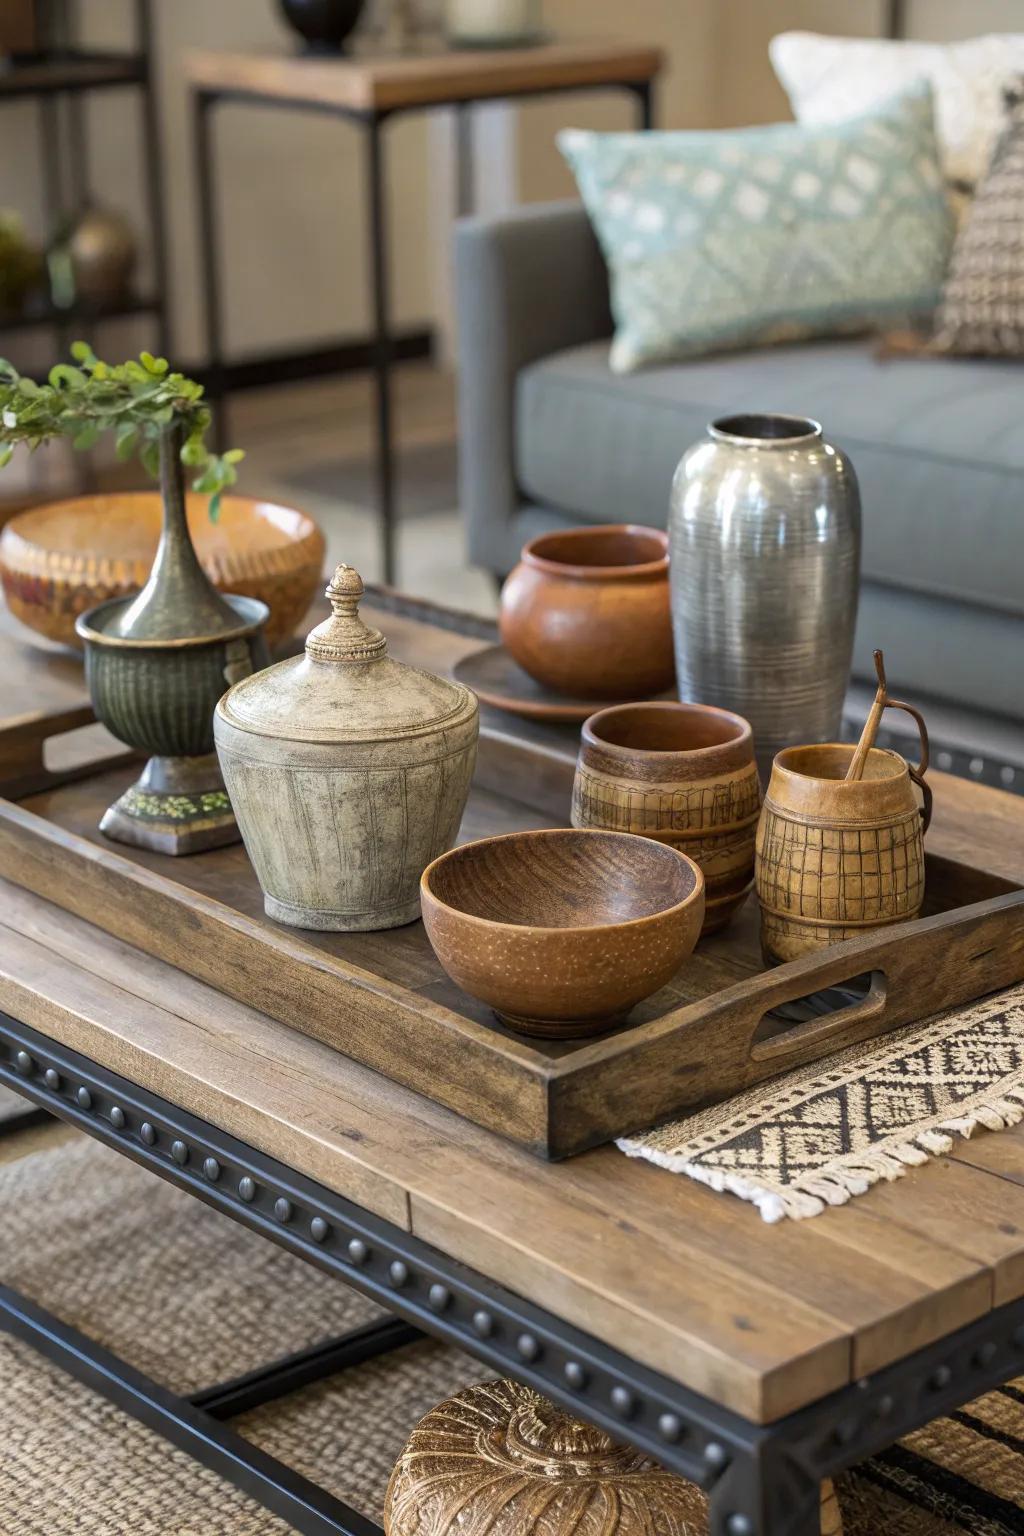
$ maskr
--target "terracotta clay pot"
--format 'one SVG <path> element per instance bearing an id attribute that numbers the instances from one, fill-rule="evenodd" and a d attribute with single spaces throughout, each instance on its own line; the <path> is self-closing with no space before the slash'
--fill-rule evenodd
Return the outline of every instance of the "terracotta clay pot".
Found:
<path id="1" fill-rule="evenodd" d="M 753 882 L 755 836 L 761 797 L 750 725 L 740 716 L 705 705 L 665 701 L 612 706 L 593 714 L 583 726 L 572 800 L 571 824 L 635 833 L 665 842 L 690 856 L 702 868 L 706 883 L 704 934 L 722 927 L 745 900 Z"/>
<path id="2" fill-rule="evenodd" d="M 652 697 L 670 688 L 675 678 L 669 604 L 667 535 L 659 530 L 625 524 L 589 527 L 542 535 L 528 543 L 503 589 L 499 619 L 502 641 L 517 663 L 542 685 L 559 693 L 594 699 L 622 700 Z"/>
<path id="3" fill-rule="evenodd" d="M 427 866 L 421 880 L 422 914 L 428 937 L 444 969 L 462 989 L 490 1006 L 511 1027 L 524 1034 L 566 1039 L 598 1033 L 624 1021 L 632 1007 L 667 984 L 697 943 L 704 910 L 704 877 L 688 857 L 653 840 L 597 830 L 551 829 L 506 834 L 462 845 Z"/>
<path id="4" fill-rule="evenodd" d="M 856 747 L 847 743 L 790 747 L 776 756 L 757 832 L 756 883 L 761 909 L 762 949 L 768 962 L 784 962 L 875 929 L 916 917 L 922 909 L 925 881 L 923 838 L 930 814 L 931 796 L 920 780 L 927 765 L 913 769 L 895 752 L 874 747 L 868 752 L 861 780 L 844 779 Z M 919 805 L 915 784 L 924 790 L 924 808 Z"/>

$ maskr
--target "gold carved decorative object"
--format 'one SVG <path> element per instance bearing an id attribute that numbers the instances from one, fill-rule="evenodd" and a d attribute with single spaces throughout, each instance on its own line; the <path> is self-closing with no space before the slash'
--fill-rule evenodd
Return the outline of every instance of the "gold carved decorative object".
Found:
<path id="1" fill-rule="evenodd" d="M 757 831 L 756 886 L 761 908 L 761 944 L 768 962 L 783 962 L 881 927 L 916 917 L 923 905 L 925 874 L 923 837 L 931 818 L 932 795 L 924 777 L 928 764 L 928 733 L 918 710 L 888 695 L 881 651 L 874 654 L 880 685 L 858 744 L 830 744 L 790 747 L 777 754 Z M 884 708 L 903 708 L 917 722 L 921 745 L 921 764 L 912 768 L 898 753 L 873 746 Z"/>
<path id="2" fill-rule="evenodd" d="M 392 1473 L 385 1500 L 384 1525 L 386 1536 L 585 1536 L 707 1536 L 707 1499 L 698 1488 L 633 1450 L 616 1443 L 601 1430 L 564 1413 L 539 1394 L 511 1380 L 499 1380 L 469 1388 L 434 1408 L 419 1422 Z M 840 1536 L 841 1524 L 832 1486 L 826 1482 L 822 1492 L 822 1536 Z"/>
<path id="3" fill-rule="evenodd" d="M 474 695 L 464 687 L 390 658 L 385 636 L 365 624 L 357 612 L 364 586 L 356 570 L 341 564 L 326 589 L 334 613 L 307 637 L 304 655 L 278 663 L 232 688 L 218 703 L 213 727 L 217 752 L 247 850 L 263 889 L 266 913 L 279 921 L 303 928 L 341 931 L 386 929 L 410 923 L 420 915 L 419 880 L 425 866 L 453 845 L 469 792 L 476 756 L 479 711 Z"/>
<path id="4" fill-rule="evenodd" d="M 698 863 L 706 880 L 703 934 L 722 928 L 745 900 L 753 882 L 756 829 L 761 798 L 751 727 L 738 715 L 706 705 L 662 701 L 619 705 L 598 711 L 584 722 L 573 789 L 571 824 L 634 833 L 669 844 Z"/>

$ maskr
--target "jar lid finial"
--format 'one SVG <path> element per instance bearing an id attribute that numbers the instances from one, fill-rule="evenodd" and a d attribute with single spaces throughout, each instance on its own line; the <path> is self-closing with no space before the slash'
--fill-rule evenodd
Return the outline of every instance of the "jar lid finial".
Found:
<path id="1" fill-rule="evenodd" d="M 380 658 L 387 653 L 387 641 L 380 632 L 367 626 L 358 615 L 359 604 L 364 594 L 364 585 L 361 576 L 353 567 L 343 563 L 338 565 L 326 589 L 326 595 L 331 602 L 332 616 L 312 630 L 307 639 L 305 648 L 307 656 L 316 661 L 333 662 L 366 661 Z"/>

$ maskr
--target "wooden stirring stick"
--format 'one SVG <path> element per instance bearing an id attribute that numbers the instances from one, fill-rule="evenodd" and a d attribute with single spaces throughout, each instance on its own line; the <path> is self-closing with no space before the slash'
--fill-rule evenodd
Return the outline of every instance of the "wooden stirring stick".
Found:
<path id="1" fill-rule="evenodd" d="M 874 744 L 882 715 L 889 701 L 887 690 L 883 653 L 880 649 L 873 652 L 878 684 L 878 688 L 858 743 L 850 762 L 845 778 L 846 782 L 861 780 L 869 753 Z"/>

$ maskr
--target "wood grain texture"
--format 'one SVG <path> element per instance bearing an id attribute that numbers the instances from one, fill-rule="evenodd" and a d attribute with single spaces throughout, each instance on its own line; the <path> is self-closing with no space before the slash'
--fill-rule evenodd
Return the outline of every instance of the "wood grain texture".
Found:
<path id="1" fill-rule="evenodd" d="M 705 705 L 675 702 L 621 704 L 595 713 L 583 724 L 572 798 L 571 824 L 630 832 L 664 841 L 695 859 L 707 881 L 703 934 L 714 932 L 726 924 L 746 899 L 753 881 L 755 840 L 761 796 L 750 725 L 739 716 Z"/>
<path id="2" fill-rule="evenodd" d="M 653 80 L 664 60 L 658 49 L 624 42 L 557 41 L 527 48 L 492 50 L 444 50 L 413 55 L 369 56 L 319 60 L 298 56 L 193 50 L 185 54 L 185 74 L 191 85 L 213 90 L 249 92 L 269 98 L 360 111 L 422 107 L 459 100 L 490 99 L 552 90 Z"/>
<path id="3" fill-rule="evenodd" d="M 322 1046 L 192 980 L 16 887 L 2 885 L 0 900 L 0 1004 L 45 1032 L 387 1217 L 646 1363 L 754 1418 L 773 1418 L 970 1320 L 992 1305 L 992 1266 L 963 1252 L 963 1243 L 927 1236 L 900 1222 L 931 1173 L 924 1167 L 893 1186 L 896 1216 L 864 1213 L 865 1201 L 812 1222 L 767 1228 L 739 1203 L 605 1148 L 557 1166 L 545 1165 Z"/>
<path id="4" fill-rule="evenodd" d="M 508 1026 L 532 1037 L 566 1039 L 596 1035 L 624 1021 L 636 1005 L 668 984 L 698 940 L 704 909 L 704 880 L 696 864 L 674 848 L 616 831 L 561 828 L 523 832 L 475 841 L 439 858 L 424 871 L 422 882 L 423 923 L 433 948 L 449 976 L 466 992 L 489 1005 Z"/>
<path id="5" fill-rule="evenodd" d="M 0 871 L 252 1004 L 549 1157 L 561 1157 L 797 1065 L 915 1017 L 1009 983 L 1024 975 L 1024 923 L 1007 879 L 940 860 L 929 864 L 929 920 L 849 944 L 824 966 L 813 957 L 760 978 L 755 911 L 743 910 L 725 935 L 706 939 L 669 984 L 634 1011 L 635 1028 L 575 1048 L 552 1042 L 542 1052 L 500 1025 L 488 1008 L 452 987 L 419 925 L 380 934 L 290 934 L 265 919 L 261 891 L 243 850 L 235 847 L 176 863 L 171 882 L 166 859 L 139 851 L 116 855 L 95 828 L 101 811 L 129 782 L 113 774 L 65 786 L 0 812 Z M 534 722 L 490 727 L 488 780 L 530 795 L 535 771 L 544 807 L 556 805 L 563 766 L 571 783 L 574 750 L 564 753 L 565 735 Z M 1022 834 L 1001 803 L 1011 798 L 939 776 L 939 804 L 960 809 L 953 844 L 997 865 Z M 438 670 L 490 636 L 486 623 L 474 638 L 443 627 L 461 619 L 410 600 L 386 598 L 399 609 L 381 614 L 395 651 Z M 764 1010 L 866 970 L 884 973 L 861 1006 L 761 1039 Z M 566 817 L 476 789 L 469 800 L 460 840 L 542 826 Z M 966 921 L 943 910 L 965 901 L 980 903 Z M 993 835 L 984 834 L 991 802 Z M 47 697 L 45 668 L 37 697 Z"/>

